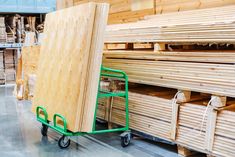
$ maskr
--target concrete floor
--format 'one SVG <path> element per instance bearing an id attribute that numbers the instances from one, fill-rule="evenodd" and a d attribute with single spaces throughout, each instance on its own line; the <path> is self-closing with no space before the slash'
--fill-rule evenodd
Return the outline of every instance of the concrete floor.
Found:
<path id="1" fill-rule="evenodd" d="M 17 101 L 13 95 L 13 86 L 0 86 L 0 121 L 1 125 L 0 130 L 0 152 L 1 156 L 8 157 L 71 157 L 75 156 L 86 157 L 131 157 L 131 156 L 138 157 L 177 157 L 176 148 L 177 147 L 155 142 L 148 141 L 140 138 L 133 139 L 129 147 L 123 149 L 120 145 L 120 141 L 118 135 L 112 133 L 108 134 L 98 135 L 79 137 L 73 137 L 72 140 L 73 141 L 68 149 L 62 150 L 58 147 L 57 142 L 60 136 L 60 135 L 50 130 L 49 129 L 48 137 L 42 137 L 40 133 L 40 129 L 41 125 L 36 121 L 35 116 L 31 112 L 31 103 L 28 101 Z"/>

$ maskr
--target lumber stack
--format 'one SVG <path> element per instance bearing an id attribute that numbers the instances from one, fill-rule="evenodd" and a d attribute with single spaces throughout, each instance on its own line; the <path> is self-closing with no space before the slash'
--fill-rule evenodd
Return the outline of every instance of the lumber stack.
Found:
<path id="1" fill-rule="evenodd" d="M 95 2 L 104 3 L 108 3 L 110 4 L 110 8 L 109 13 L 111 14 L 120 12 L 129 11 L 131 10 L 131 0 L 74 0 L 74 5 L 77 5 L 89 2 Z"/>
<path id="2" fill-rule="evenodd" d="M 3 51 L 0 51 L 0 84 L 5 84 L 5 77 L 4 68 L 4 64 Z"/>
<path id="3" fill-rule="evenodd" d="M 0 43 L 5 43 L 7 39 L 6 29 L 5 22 L 5 18 L 4 17 L 0 17 Z"/>
<path id="4" fill-rule="evenodd" d="M 189 10 L 199 9 L 208 8 L 219 7 L 228 5 L 235 4 L 235 2 L 232 0 L 182 0 L 155 0 L 155 4 L 156 14 L 161 14 L 165 13 L 182 11 Z"/>
<path id="5" fill-rule="evenodd" d="M 234 147 L 235 143 L 235 108 L 233 104 L 232 106 L 218 112 L 218 116 L 216 122 L 217 120 L 215 131 L 215 135 L 213 149 L 212 153 L 217 154 L 223 156 L 234 156 L 235 151 Z"/>
<path id="6" fill-rule="evenodd" d="M 235 5 L 230 5 L 221 7 L 178 12 L 150 16 L 141 21 L 125 24 L 111 25 L 107 27 L 105 41 L 106 44 L 104 52 L 103 65 L 111 68 L 123 70 L 128 74 L 130 83 L 133 83 L 164 87 L 169 89 L 173 88 L 181 92 L 185 97 L 181 100 L 177 98 L 177 103 L 172 105 L 171 101 L 169 109 L 166 104 L 158 108 L 163 111 L 168 108 L 172 117 L 165 126 L 166 130 L 162 129 L 161 134 L 157 131 L 153 132 L 149 132 L 150 129 L 141 126 L 139 122 L 151 124 L 152 127 L 159 123 L 152 119 L 146 120 L 144 116 L 139 117 L 145 113 L 143 107 L 140 113 L 130 108 L 131 116 L 130 123 L 131 128 L 152 135 L 173 141 L 184 147 L 216 156 L 232 157 L 234 152 L 234 120 L 234 109 L 230 106 L 233 106 L 235 97 L 234 92 L 235 64 L 234 29 L 235 19 L 234 15 Z M 123 108 L 118 107 L 122 101 L 114 99 L 113 112 L 112 121 L 124 125 L 123 113 Z M 137 96 L 134 98 L 131 90 L 130 92 L 130 107 L 132 104 L 132 99 L 140 101 L 137 104 L 143 104 L 151 98 Z M 192 92 L 199 92 L 199 99 L 192 99 Z M 170 134 L 165 134 L 169 128 L 170 123 Z M 158 106 L 159 101 L 155 101 L 154 105 Z M 103 111 L 107 108 L 103 106 Z M 158 99 L 162 96 L 156 96 Z"/>
<path id="7" fill-rule="evenodd" d="M 36 74 L 38 66 L 38 62 L 40 54 L 40 46 L 30 46 L 28 47 L 23 47 L 22 50 L 22 68 L 21 73 L 19 70 L 18 72 L 22 74 L 19 78 L 23 80 L 22 86 L 23 84 L 23 97 L 21 97 L 25 100 L 32 99 L 34 91 L 33 93 L 33 91 L 34 89 L 32 85 L 36 83 L 30 83 L 31 80 L 34 80 L 34 78 Z"/>
<path id="8" fill-rule="evenodd" d="M 178 12 L 159 15 L 155 15 L 138 22 L 126 24 L 118 25 L 111 25 L 107 28 L 106 37 L 106 43 L 114 43 L 137 42 L 216 42 L 223 43 L 234 42 L 234 30 L 233 32 L 234 24 L 234 11 L 235 5 L 229 6 L 191 11 Z"/>
<path id="9" fill-rule="evenodd" d="M 205 142 L 206 130 L 207 114 L 205 110 L 206 108 L 204 103 L 203 105 L 203 101 L 195 101 L 197 102 L 186 103 L 182 105 L 180 105 L 179 112 L 178 123 L 178 127 L 176 139 L 177 143 L 181 145 L 189 147 L 202 152 L 205 152 Z M 206 105 L 209 101 L 205 101 Z"/>
<path id="10" fill-rule="evenodd" d="M 235 97 L 235 93 L 233 85 L 235 84 L 234 79 L 231 79 L 235 77 L 235 65 L 218 64 L 202 63 L 197 63 L 161 61 L 141 60 L 141 63 L 139 60 L 125 59 L 105 59 L 103 62 L 105 66 L 125 71 L 129 77 L 129 81 L 137 83 L 141 83 L 153 85 L 192 91 L 215 94 L 216 95 L 224 95 L 232 97 Z"/>
<path id="11" fill-rule="evenodd" d="M 16 64 L 16 55 L 14 50 L 10 49 L 5 49 L 4 52 L 4 63 L 5 75 L 5 79 L 6 83 L 11 83 L 15 82 L 16 70 L 15 72 Z"/>
<path id="12" fill-rule="evenodd" d="M 108 13 L 108 5 L 103 3 L 87 3 L 47 14 L 45 24 L 44 37 L 40 52 L 37 74 L 37 79 L 35 87 L 32 110 L 35 112 L 37 106 L 42 106 L 47 110 L 48 116 L 48 120 L 52 122 L 54 114 L 58 113 L 65 117 L 67 121 L 67 129 L 74 132 L 88 132 L 92 131 L 95 110 L 99 79 L 99 75 L 102 58 L 102 54 L 104 34 L 104 30 L 106 26 Z"/>
<path id="13" fill-rule="evenodd" d="M 71 3 L 73 3 L 73 5 L 77 5 L 89 2 L 103 2 L 108 3 L 110 4 L 110 8 L 109 15 L 108 24 L 115 24 L 124 23 L 135 22 L 142 19 L 146 16 L 151 15 L 155 14 L 154 13 L 153 1 L 151 2 L 152 6 L 151 8 L 141 7 L 135 8 L 136 4 L 139 6 L 144 6 L 140 4 L 143 3 L 147 3 L 145 2 L 140 1 L 124 0 L 82 0 L 73 0 L 75 1 L 70 0 L 70 2 L 67 0 L 67 5 L 64 6 L 71 6 Z M 58 4 L 61 4 L 61 2 L 59 1 L 60 3 Z"/>
<path id="14" fill-rule="evenodd" d="M 171 131 L 172 99 L 177 91 L 175 90 L 171 90 L 164 88 L 155 87 L 149 86 L 139 86 L 133 87 L 129 86 L 129 98 L 130 128 L 139 131 L 143 132 L 156 137 L 160 137 L 163 139 L 170 140 Z M 125 125 L 125 102 L 124 98 L 115 97 L 113 100 L 113 106 L 110 121 L 117 124 L 121 125 Z M 98 117 L 107 120 L 108 113 L 107 112 L 108 108 L 107 104 L 107 100 L 101 99 L 99 102 L 99 108 Z"/>

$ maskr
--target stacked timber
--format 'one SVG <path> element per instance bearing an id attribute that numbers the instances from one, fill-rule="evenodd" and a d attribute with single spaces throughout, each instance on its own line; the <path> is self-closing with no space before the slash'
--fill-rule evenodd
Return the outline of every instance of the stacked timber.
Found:
<path id="1" fill-rule="evenodd" d="M 5 22 L 5 18 L 4 17 L 0 17 L 0 43 L 5 43 L 7 39 L 6 29 Z"/>
<path id="2" fill-rule="evenodd" d="M 5 78 L 4 65 L 3 51 L 0 51 L 0 84 L 5 84 Z"/>
<path id="3" fill-rule="evenodd" d="M 142 42 L 212 42 L 227 43 L 235 41 L 234 36 L 234 24 L 235 20 L 233 16 L 235 12 L 235 5 L 229 6 L 191 11 L 178 12 L 152 16 L 144 20 L 138 22 L 126 24 L 118 25 L 111 25 L 107 28 L 106 37 L 106 42 L 109 43 Z"/>
<path id="4" fill-rule="evenodd" d="M 181 11 L 198 9 L 209 8 L 224 6 L 228 5 L 235 4 L 235 1 L 231 0 L 182 0 L 154 0 L 155 2 L 155 4 L 156 14 L 160 14 L 172 12 L 176 12 Z"/>
<path id="5" fill-rule="evenodd" d="M 199 63 L 167 61 L 155 61 L 144 59 L 140 60 L 126 59 L 105 59 L 103 63 L 105 66 L 125 71 L 128 74 L 130 82 L 141 83 L 178 89 L 185 90 L 207 93 L 218 95 L 224 95 L 232 97 L 235 97 L 235 81 L 232 79 L 235 78 L 235 67 L 233 64 L 229 65 L 225 64 Z"/>
<path id="6" fill-rule="evenodd" d="M 162 138 L 163 139 L 170 140 L 171 130 L 172 100 L 177 91 L 178 90 L 170 90 L 166 88 L 139 85 L 135 87 L 129 86 L 129 98 L 130 128 L 134 130 L 140 131 L 153 136 Z M 125 98 L 113 97 L 113 103 L 111 111 L 111 116 L 109 120 L 114 123 L 125 126 Z M 107 120 L 108 115 L 106 110 L 108 109 L 107 100 L 101 99 L 99 102 L 99 106 L 98 117 Z"/>
<path id="7" fill-rule="evenodd" d="M 212 152 L 217 155 L 230 157 L 233 156 L 234 156 L 235 151 L 234 147 L 235 143 L 235 105 L 232 105 L 231 106 L 223 110 L 220 110 L 218 113 L 217 119 L 216 121 L 215 134 L 213 147 Z M 234 102 L 232 103 L 234 104 Z"/>
<path id="8" fill-rule="evenodd" d="M 65 8 L 60 6 L 63 6 L 68 7 L 72 5 L 77 5 L 89 2 L 101 2 L 108 3 L 110 4 L 110 8 L 109 15 L 108 24 L 114 24 L 123 23 L 134 22 L 144 18 L 144 16 L 151 15 L 153 15 L 155 10 L 153 4 L 154 4 L 152 0 L 138 1 L 140 0 L 59 0 L 58 3 L 58 9 L 63 8 Z"/>
<path id="9" fill-rule="evenodd" d="M 15 69 L 16 65 L 16 55 L 14 50 L 12 49 L 5 49 L 4 52 L 4 65 L 5 75 L 5 79 L 6 83 L 11 83 L 15 82 L 16 73 Z"/>
<path id="10" fill-rule="evenodd" d="M 34 93 L 32 88 L 29 86 L 33 84 L 29 82 L 31 81 L 31 82 L 33 81 L 35 77 L 33 76 L 36 74 L 38 66 L 38 62 L 40 53 L 40 46 L 31 46 L 27 47 L 23 47 L 22 50 L 22 74 L 21 78 L 23 79 L 23 99 L 25 100 L 32 99 Z M 34 83 L 35 85 L 35 82 Z"/>
<path id="11" fill-rule="evenodd" d="M 127 24 L 111 25 L 107 27 L 105 41 L 106 45 L 104 53 L 103 65 L 108 67 L 125 71 L 129 77 L 129 82 L 134 83 L 172 88 L 182 91 L 188 97 L 181 101 L 177 98 L 177 103 L 170 106 L 172 119 L 168 122 L 171 124 L 171 133 L 168 137 L 164 137 L 159 133 L 155 133 L 155 136 L 171 140 L 184 147 L 216 156 L 233 157 L 235 140 L 234 137 L 234 118 L 234 110 L 231 106 L 234 104 L 235 92 L 234 88 L 235 68 L 235 49 L 234 45 L 235 39 L 234 29 L 235 19 L 234 15 L 235 5 L 206 9 L 200 9 L 192 11 L 186 11 L 150 16 L 141 21 Z M 124 113 L 116 110 L 124 110 L 113 105 L 113 115 L 112 120 L 119 124 L 125 124 L 119 115 Z M 130 122 L 132 126 L 137 124 L 142 119 L 134 115 L 136 111 L 129 116 L 133 119 Z M 194 100 L 190 99 L 191 92 L 200 92 L 202 99 Z M 133 128 L 145 133 L 154 134 L 148 132 L 148 129 L 139 127 Z M 139 104 L 143 104 L 151 98 L 147 98 L 139 100 Z M 149 119 L 144 122 L 154 125 L 156 121 Z M 159 107 L 163 110 L 167 109 L 166 105 Z M 206 95 L 211 97 L 202 98 L 202 95 Z M 144 113 L 143 109 L 138 115 Z M 138 101 L 138 96 L 134 98 Z M 132 95 L 130 91 L 130 100 Z M 154 105 L 158 104 L 157 100 Z M 120 100 L 115 101 L 120 103 Z"/>

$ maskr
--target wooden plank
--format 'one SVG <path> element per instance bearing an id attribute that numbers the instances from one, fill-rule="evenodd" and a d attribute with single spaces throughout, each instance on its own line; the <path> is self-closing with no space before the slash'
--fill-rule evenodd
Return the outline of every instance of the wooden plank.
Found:
<path id="1" fill-rule="evenodd" d="M 235 5 L 234 5 L 209 9 L 202 9 L 191 11 L 178 12 L 152 16 L 144 20 L 127 24 L 117 25 L 111 25 L 107 27 L 106 32 L 106 43 L 131 42 L 163 42 L 167 43 L 178 42 L 197 42 L 201 43 L 205 42 L 210 43 L 216 42 L 221 43 L 234 43 L 235 41 L 233 37 L 234 35 L 234 17 L 233 17 Z"/>
<path id="2" fill-rule="evenodd" d="M 155 6 L 156 10 L 156 13 L 161 14 L 165 13 L 182 11 L 187 10 L 192 10 L 197 9 L 208 8 L 219 7 L 228 5 L 235 4 L 235 2 L 232 0 L 172 0 L 154 0 L 156 4 Z"/>
<path id="3" fill-rule="evenodd" d="M 162 86 L 170 88 L 174 88 L 178 89 L 212 94 L 224 96 L 235 97 L 234 93 L 235 93 L 233 85 L 234 83 L 233 79 L 235 76 L 235 69 L 234 65 L 224 64 L 198 63 L 180 62 L 158 61 L 140 60 L 126 59 L 104 59 L 103 64 L 108 67 L 125 71 L 128 74 L 130 82 L 138 83 L 142 83 L 150 85 Z"/>
<path id="4" fill-rule="evenodd" d="M 40 46 L 31 46 L 27 47 L 23 47 L 22 50 L 22 65 L 23 77 L 22 75 L 24 90 L 23 99 L 27 100 L 30 99 L 29 92 L 29 85 L 28 83 L 29 79 L 29 75 L 36 74 L 38 66 L 38 64 L 40 53 Z"/>
<path id="5" fill-rule="evenodd" d="M 97 95 L 97 91 L 99 79 L 99 70 L 101 63 L 101 59 L 103 46 L 102 39 L 103 33 L 101 31 L 105 25 L 108 12 L 108 4 L 103 4 L 89 3 L 47 14 L 45 25 L 45 35 L 40 52 L 39 67 L 37 74 L 37 80 L 35 90 L 35 96 L 33 102 L 33 111 L 35 112 L 36 107 L 40 105 L 46 108 L 49 120 L 52 121 L 53 115 L 56 113 L 63 115 L 66 119 L 68 124 L 68 129 L 75 132 L 79 131 L 88 132 L 92 130 L 92 125 L 94 113 L 90 113 L 95 109 L 95 104 Z"/>
<path id="6" fill-rule="evenodd" d="M 153 50 L 124 50 L 115 50 L 109 51 L 105 50 L 104 53 L 104 57 L 107 58 L 116 59 L 114 58 L 123 59 L 128 59 L 149 60 L 170 61 L 181 61 L 194 62 L 219 63 L 235 63 L 235 51 L 233 50 L 182 50 L 168 51 L 170 50 L 153 52 Z"/>

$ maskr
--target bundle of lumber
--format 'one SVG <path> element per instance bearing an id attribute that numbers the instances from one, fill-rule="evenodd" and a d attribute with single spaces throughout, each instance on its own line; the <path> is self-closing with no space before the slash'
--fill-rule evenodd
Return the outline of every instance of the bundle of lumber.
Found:
<path id="1" fill-rule="evenodd" d="M 197 101 L 183 104 L 180 106 L 179 113 L 178 131 L 177 132 L 176 141 L 177 143 L 188 147 L 192 149 L 201 151 L 202 152 L 210 153 L 216 156 L 221 156 L 232 157 L 235 150 L 234 145 L 235 141 L 234 136 L 234 127 L 235 129 L 234 121 L 235 115 L 234 104 L 234 100 L 230 99 L 227 103 L 228 106 L 220 108 L 219 111 L 211 106 L 207 106 L 208 100 L 201 101 Z"/>
<path id="2" fill-rule="evenodd" d="M 74 132 L 88 132 L 92 131 L 95 110 L 99 79 L 101 62 L 102 62 L 102 54 L 104 35 L 104 30 L 106 26 L 109 7 L 109 5 L 104 3 L 87 3 L 47 14 L 45 24 L 44 37 L 40 52 L 37 74 L 37 79 L 35 87 L 32 110 L 35 112 L 37 106 L 42 106 L 47 110 L 48 116 L 48 120 L 52 122 L 54 114 L 61 114 L 67 121 L 67 129 Z"/>
<path id="3" fill-rule="evenodd" d="M 16 72 L 15 70 L 16 66 L 16 55 L 15 50 L 11 49 L 5 49 L 4 52 L 4 65 L 5 75 L 5 79 L 6 83 L 11 83 L 15 82 Z"/>
<path id="4" fill-rule="evenodd" d="M 7 36 L 5 22 L 5 18 L 4 17 L 0 17 L 0 43 L 5 43 L 7 39 Z"/>
<path id="5" fill-rule="evenodd" d="M 235 10 L 235 5 L 230 6 L 221 7 L 206 9 L 202 9 L 190 11 L 179 12 L 157 15 L 152 16 L 144 20 L 133 23 L 126 24 L 112 25 L 108 26 L 106 30 L 106 36 L 105 43 L 120 43 L 131 42 L 129 43 L 138 42 L 207 42 L 211 43 L 215 42 L 224 43 L 235 42 L 234 33 L 234 24 L 235 20 L 234 16 Z"/>
<path id="6" fill-rule="evenodd" d="M 171 90 L 164 88 L 149 86 L 140 85 L 135 87 L 129 87 L 129 98 L 130 128 L 153 136 L 155 137 L 159 137 L 163 139 L 170 140 L 171 130 L 171 126 L 172 104 L 172 99 L 177 91 L 175 90 Z M 111 117 L 108 119 L 112 122 L 121 125 L 125 125 L 125 102 L 124 98 L 114 97 L 113 99 L 113 103 L 111 111 Z M 98 117 L 107 120 L 107 116 L 110 114 L 107 114 L 108 107 L 107 102 L 109 101 L 102 99 L 99 100 L 99 104 Z"/>
<path id="7" fill-rule="evenodd" d="M 20 95 L 22 94 L 20 93 L 17 94 L 19 99 L 23 99 L 25 100 L 32 99 L 33 95 L 33 88 L 29 88 L 31 87 L 30 80 L 34 79 L 35 76 L 37 71 L 38 66 L 38 62 L 40 54 L 40 46 L 30 46 L 28 47 L 23 47 L 22 50 L 22 56 L 21 60 L 23 61 L 19 61 L 18 65 L 19 68 L 20 66 L 22 67 L 17 69 L 19 69 L 19 71 L 17 71 L 17 75 L 19 74 L 21 76 L 17 76 L 17 81 L 16 81 L 17 83 L 22 85 L 22 87 L 19 86 L 19 88 L 23 88 L 23 91 L 18 90 L 16 91 L 23 92 L 21 97 Z M 21 63 L 22 65 L 20 65 Z"/>
<path id="8" fill-rule="evenodd" d="M 206 152 L 205 148 L 206 124 L 207 119 L 206 108 L 205 104 L 209 102 L 208 101 L 202 102 L 204 101 L 195 101 L 197 102 L 186 103 L 182 105 L 181 104 L 179 109 L 178 126 L 176 139 L 177 143 L 188 147 L 189 148 L 203 152 Z"/>
<path id="9" fill-rule="evenodd" d="M 231 0 L 182 0 L 154 0 L 155 2 L 155 4 L 156 14 L 160 14 L 165 13 L 182 11 L 189 10 L 199 9 L 206 8 L 210 8 L 235 4 L 235 1 Z"/>
<path id="10" fill-rule="evenodd" d="M 199 92 L 226 96 L 235 97 L 234 83 L 235 72 L 235 65 L 204 63 L 177 62 L 171 61 L 160 61 L 124 59 L 104 59 L 103 64 L 108 67 L 125 71 L 128 74 L 130 82 L 147 84 L 166 87 L 179 89 Z"/>
<path id="11" fill-rule="evenodd" d="M 75 0 L 73 1 L 74 5 L 77 5 L 89 2 L 95 2 L 104 3 L 108 3 L 110 4 L 110 8 L 109 12 L 110 14 L 115 13 L 127 11 L 130 11 L 131 9 L 131 0 Z"/>
<path id="12" fill-rule="evenodd" d="M 4 51 L 0 51 L 0 84 L 5 84 L 5 79 L 4 66 L 3 52 Z"/>
<path id="13" fill-rule="evenodd" d="M 227 108 L 218 112 L 217 121 L 216 119 L 215 135 L 213 147 L 212 151 L 215 155 L 216 154 L 223 156 L 227 156 L 231 157 L 234 156 L 235 150 L 234 146 L 235 144 L 235 105 L 233 105 L 228 107 Z M 234 102 L 232 103 L 234 104 Z"/>
<path id="14" fill-rule="evenodd" d="M 171 50 L 159 51 L 155 52 L 152 50 L 105 50 L 104 53 L 104 57 L 110 59 L 131 59 L 142 60 L 163 61 L 181 61 L 185 62 L 210 63 L 225 63 L 234 64 L 235 62 L 235 50 L 179 50 L 169 51 Z"/>

